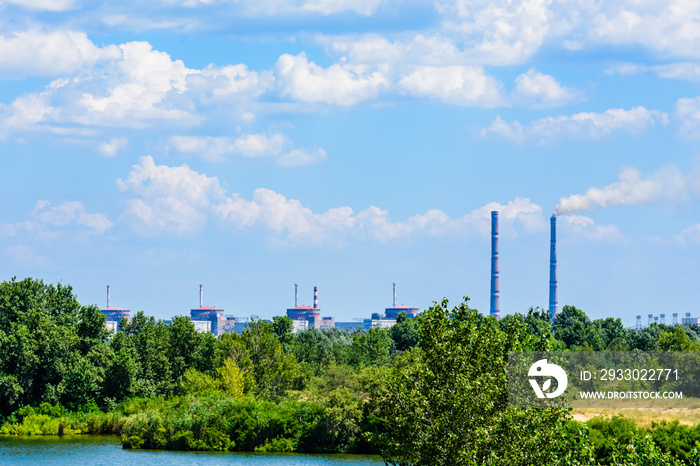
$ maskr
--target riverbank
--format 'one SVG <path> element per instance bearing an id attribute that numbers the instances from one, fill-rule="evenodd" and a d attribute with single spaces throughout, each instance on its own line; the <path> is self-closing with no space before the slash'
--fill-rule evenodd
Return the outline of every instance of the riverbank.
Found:
<path id="1" fill-rule="evenodd" d="M 106 436 L 102 435 L 38 436 L 14 436 L 0 435 L 0 456 L 4 462 L 18 465 L 50 463 L 54 466 L 81 464 L 111 464 L 152 466 L 166 463 L 173 466 L 197 464 L 204 466 L 220 464 L 225 461 L 227 465 L 242 466 L 276 466 L 280 465 L 299 466 L 316 466 L 325 465 L 348 466 L 376 466 L 384 464 L 380 457 L 368 455 L 326 454 L 320 455 L 304 454 L 257 453 L 235 452 L 185 452 L 142 450 L 122 450 L 120 437 L 115 435 Z"/>

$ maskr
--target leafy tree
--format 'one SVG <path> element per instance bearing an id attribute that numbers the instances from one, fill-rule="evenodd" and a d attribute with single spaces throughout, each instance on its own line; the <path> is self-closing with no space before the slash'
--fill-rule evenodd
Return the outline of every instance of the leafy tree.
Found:
<path id="1" fill-rule="evenodd" d="M 405 351 L 415 346 L 418 342 L 420 338 L 419 328 L 421 319 L 420 316 L 410 319 L 404 311 L 398 314 L 395 325 L 390 328 L 388 332 L 390 337 L 392 340 L 397 351 Z"/>
<path id="2" fill-rule="evenodd" d="M 297 333 L 293 347 L 293 353 L 296 357 L 298 361 L 308 363 L 314 370 L 314 372 L 317 376 L 323 368 L 335 362 L 333 348 L 333 344 L 325 333 L 318 330 L 312 327 Z"/>
<path id="3" fill-rule="evenodd" d="M 387 365 L 390 361 L 390 356 L 393 346 L 393 342 L 385 329 L 373 327 L 366 331 L 354 335 L 352 345 L 350 349 L 350 360 L 353 365 L 362 365 L 366 366 L 373 365 Z"/>
<path id="4" fill-rule="evenodd" d="M 506 381 L 506 368 L 509 352 L 522 349 L 529 336 L 523 320 L 516 316 L 505 329 L 500 329 L 498 321 L 491 317 L 484 317 L 464 303 L 449 311 L 445 300 L 439 305 L 435 305 L 425 312 L 420 330 L 420 350 L 406 368 L 391 377 L 384 391 L 376 401 L 385 432 L 373 435 L 381 448 L 383 458 L 391 464 L 424 464 L 439 465 L 484 464 L 536 465 L 545 464 L 587 464 L 590 458 L 583 433 L 566 431 L 566 411 L 558 409 L 509 409 Z"/>
<path id="5" fill-rule="evenodd" d="M 186 394 L 193 394 L 206 391 L 219 389 L 220 385 L 220 381 L 213 377 L 199 371 L 191 367 L 186 370 L 181 378 L 180 384 L 183 392 Z"/>
<path id="6" fill-rule="evenodd" d="M 229 395 L 239 398 L 243 396 L 245 385 L 243 373 L 232 359 L 228 358 L 224 362 L 222 366 L 217 370 L 222 390 Z"/>
<path id="7" fill-rule="evenodd" d="M 683 327 L 678 326 L 672 331 L 660 331 L 658 339 L 658 349 L 664 351 L 700 351 L 700 343 L 695 342 L 686 332 Z"/>
<path id="8" fill-rule="evenodd" d="M 609 317 L 604 319 L 597 319 L 592 322 L 592 324 L 601 338 L 603 345 L 603 349 L 621 351 L 626 349 L 626 332 L 623 324 L 620 318 Z"/>

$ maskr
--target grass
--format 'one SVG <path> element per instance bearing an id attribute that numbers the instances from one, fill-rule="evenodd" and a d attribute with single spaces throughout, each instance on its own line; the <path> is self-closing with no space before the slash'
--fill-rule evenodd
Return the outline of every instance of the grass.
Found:
<path id="1" fill-rule="evenodd" d="M 584 422 L 597 416 L 609 418 L 615 415 L 622 415 L 631 420 L 639 427 L 650 427 L 652 422 L 664 420 L 669 421 L 678 420 L 681 424 L 690 425 L 700 424 L 700 399 L 694 398 L 684 398 L 686 399 L 662 400 L 649 400 L 642 403 L 638 400 L 596 400 L 595 407 L 588 406 L 592 402 L 585 400 L 578 400 L 573 403 L 572 415 L 575 420 Z"/>

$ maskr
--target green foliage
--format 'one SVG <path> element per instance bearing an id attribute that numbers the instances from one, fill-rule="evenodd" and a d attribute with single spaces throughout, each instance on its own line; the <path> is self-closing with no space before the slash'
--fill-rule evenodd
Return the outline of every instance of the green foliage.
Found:
<path id="1" fill-rule="evenodd" d="M 185 372 L 181 378 L 181 382 L 180 383 L 183 393 L 188 394 L 194 394 L 213 390 L 217 390 L 220 386 L 220 381 L 191 367 L 185 370 Z"/>
<path id="2" fill-rule="evenodd" d="M 352 344 L 350 350 L 350 363 L 356 366 L 385 365 L 389 364 L 390 360 L 390 356 L 393 346 L 393 342 L 386 330 L 378 328 L 371 328 L 368 330 L 354 335 Z"/>
<path id="3" fill-rule="evenodd" d="M 221 390 L 225 393 L 236 398 L 241 398 L 243 395 L 245 386 L 244 375 L 236 364 L 232 359 L 227 358 L 221 367 L 217 369 L 218 377 L 219 377 Z"/>
<path id="4" fill-rule="evenodd" d="M 527 327 L 521 318 L 514 318 L 502 330 L 495 319 L 483 316 L 463 303 L 448 312 L 446 299 L 441 305 L 435 305 L 425 312 L 420 330 L 420 350 L 404 369 L 392 376 L 384 390 L 376 395 L 377 415 L 382 421 L 384 431 L 373 435 L 386 461 L 392 464 L 421 464 L 444 465 L 473 464 L 562 464 L 585 464 L 590 458 L 583 433 L 565 433 L 567 412 L 551 409 L 515 410 L 507 407 L 506 369 L 509 352 L 520 349 L 528 338 Z"/>

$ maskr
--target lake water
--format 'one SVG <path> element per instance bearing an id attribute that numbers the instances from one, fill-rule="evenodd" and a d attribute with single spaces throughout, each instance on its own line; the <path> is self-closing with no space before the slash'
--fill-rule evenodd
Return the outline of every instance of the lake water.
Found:
<path id="1" fill-rule="evenodd" d="M 378 456 L 348 455 L 322 455 L 224 452 L 180 452 L 144 450 L 123 450 L 118 436 L 93 436 L 87 435 L 58 437 L 52 436 L 32 436 L 22 437 L 1 435 L 0 440 L 0 464 L 43 464 L 52 466 L 65 465 L 158 465 L 162 464 L 175 465 L 220 465 L 271 466 L 275 465 L 306 466 L 332 465 L 337 466 L 376 466 L 385 464 Z"/>

